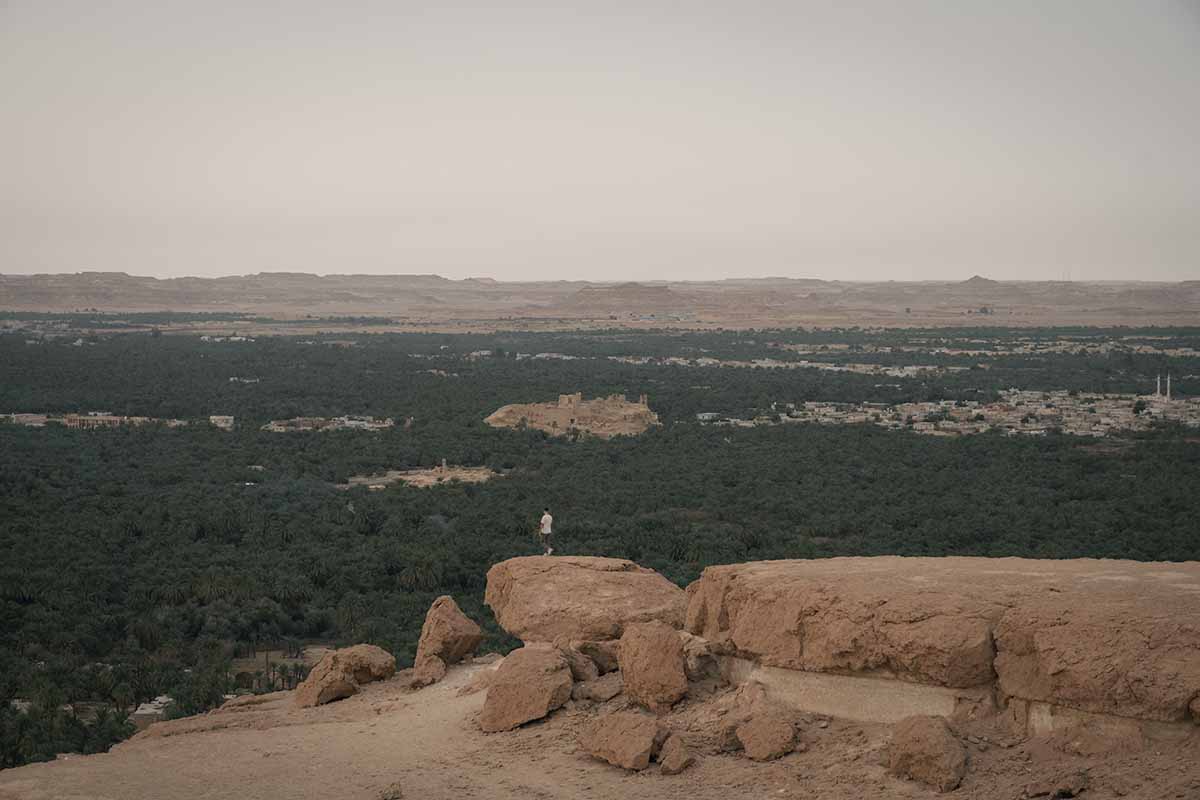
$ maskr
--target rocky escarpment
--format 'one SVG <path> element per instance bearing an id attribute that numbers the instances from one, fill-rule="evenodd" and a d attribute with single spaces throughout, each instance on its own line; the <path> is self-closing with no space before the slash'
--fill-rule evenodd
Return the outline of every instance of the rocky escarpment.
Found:
<path id="1" fill-rule="evenodd" d="M 1045 561 L 1018 559 L 881 557 L 751 563 L 708 568 L 688 589 L 687 630 L 709 640 L 719 651 L 765 666 L 791 670 L 891 678 L 939 687 L 995 687 L 1003 702 L 1014 701 L 1015 715 L 1028 717 L 1030 703 L 1152 722 L 1180 722 L 1190 718 L 1189 705 L 1200 693 L 1200 564 L 1152 564 L 1097 560 Z"/>

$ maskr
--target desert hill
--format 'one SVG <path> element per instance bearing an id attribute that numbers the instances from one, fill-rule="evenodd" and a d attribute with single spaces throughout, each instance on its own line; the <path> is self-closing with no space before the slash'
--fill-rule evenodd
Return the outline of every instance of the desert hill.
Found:
<path id="1" fill-rule="evenodd" d="M 1148 564 L 1118 561 L 884 557 L 747 563 L 710 568 L 685 592 L 652 571 L 625 560 L 588 557 L 524 557 L 496 564 L 488 573 L 486 600 L 502 626 L 525 643 L 506 657 L 471 658 L 480 630 L 447 596 L 433 603 L 422 632 L 415 669 L 395 672 L 394 658 L 369 644 L 330 653 L 296 691 L 238 698 L 209 714 L 156 724 L 106 755 L 77 756 L 0 772 L 0 798 L 348 798 L 725 798 L 729 797 L 926 798 L 945 791 L 980 800 L 1044 797 L 1126 798 L 1197 797 L 1200 786 L 1200 564 Z"/>
<path id="2" fill-rule="evenodd" d="M 74 274 L 0 275 L 0 310 L 65 312 L 88 309 L 112 312 L 158 311 L 237 312 L 284 319 L 308 316 L 390 316 L 402 329 L 562 328 L 630 326 L 724 327 L 872 325 L 901 326 L 984 324 L 1014 326 L 1060 324 L 1197 324 L 1200 319 L 1200 284 L 1133 282 L 999 282 L 978 276 L 959 282 L 854 282 L 775 278 L 706 281 L 611 283 L 578 281 L 505 282 L 476 278 L 452 280 L 435 275 L 314 275 L 298 273 L 265 273 L 217 278 L 150 278 L 118 273 L 87 272 Z M 977 312 L 987 307 L 986 320 Z"/>

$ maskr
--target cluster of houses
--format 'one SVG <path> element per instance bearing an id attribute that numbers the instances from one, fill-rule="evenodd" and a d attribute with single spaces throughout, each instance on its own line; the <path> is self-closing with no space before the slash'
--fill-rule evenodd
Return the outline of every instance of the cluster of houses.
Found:
<path id="1" fill-rule="evenodd" d="M 735 419 L 712 413 L 697 414 L 701 423 L 739 426 L 797 423 L 844 424 L 873 424 L 893 430 L 907 430 L 928 435 L 956 436 L 1000 430 L 1009 435 L 1045 435 L 1053 430 L 1084 436 L 1106 436 L 1116 432 L 1146 430 L 1158 421 L 1173 421 L 1200 428 L 1200 398 L 1178 400 L 1160 392 L 1150 395 L 1074 393 L 1063 391 L 1026 391 L 1013 389 L 1001 393 L 1003 399 L 993 403 L 950 400 L 901 404 L 812 402 L 773 404 L 773 414 L 750 420 Z"/>
<path id="2" fill-rule="evenodd" d="M 139 416 L 116 415 L 106 411 L 91 411 L 81 414 L 54 414 L 38 412 L 28 413 L 0 413 L 0 422 L 33 427 L 44 427 L 51 423 L 74 429 L 96 429 L 159 424 L 169 428 L 178 428 L 191 424 L 188 420 Z M 235 417 L 228 415 L 213 415 L 208 418 L 209 425 L 225 430 L 233 430 Z"/>
<path id="3" fill-rule="evenodd" d="M 789 361 L 767 358 L 748 360 L 729 360 L 706 357 L 689 358 L 681 357 L 617 356 L 608 356 L 610 360 L 633 365 L 665 365 L 689 367 L 713 367 L 779 369 L 813 369 L 834 372 L 847 372 L 867 375 L 903 378 L 941 374 L 970 370 L 965 366 L 909 365 L 895 366 L 867 363 L 834 363 L 803 360 Z"/>
<path id="4" fill-rule="evenodd" d="M 300 417 L 283 420 L 273 420 L 262 426 L 262 430 L 273 432 L 290 432 L 344 430 L 358 430 L 377 431 L 394 427 L 395 423 L 392 418 L 376 419 L 371 416 L 351 416 L 347 415 L 333 418 L 313 417 Z"/>

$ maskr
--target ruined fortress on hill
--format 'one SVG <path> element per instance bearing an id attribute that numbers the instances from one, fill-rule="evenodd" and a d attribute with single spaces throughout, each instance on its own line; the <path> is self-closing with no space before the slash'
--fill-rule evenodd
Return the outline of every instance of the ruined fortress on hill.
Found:
<path id="1" fill-rule="evenodd" d="M 584 400 L 580 392 L 572 394 L 560 394 L 557 403 L 512 404 L 504 406 L 486 418 L 484 422 L 495 427 L 516 428 L 523 424 L 553 435 L 566 435 L 575 431 L 606 439 L 619 435 L 637 435 L 660 423 L 657 414 L 649 409 L 647 395 L 641 395 L 636 403 L 628 401 L 624 395 L 616 394 L 592 400 Z"/>
<path id="2" fill-rule="evenodd" d="M 72 797 L 169 798 L 195 797 L 396 798 L 530 797 L 723 799 L 728 797 L 917 798 L 948 792 L 975 800 L 1042 798 L 1196 798 L 1200 790 L 1200 564 L 1115 561 L 889 557 L 761 562 L 710 567 L 684 591 L 652 570 L 618 558 L 536 556 L 498 562 L 488 573 L 485 599 L 501 627 L 524 644 L 506 656 L 473 657 L 483 631 L 446 595 L 428 611 L 413 668 L 397 672 L 394 656 L 370 644 L 329 652 L 296 691 L 238 697 L 210 714 L 155 724 L 106 755 L 77 757 L 0 772 L 0 799 Z"/>

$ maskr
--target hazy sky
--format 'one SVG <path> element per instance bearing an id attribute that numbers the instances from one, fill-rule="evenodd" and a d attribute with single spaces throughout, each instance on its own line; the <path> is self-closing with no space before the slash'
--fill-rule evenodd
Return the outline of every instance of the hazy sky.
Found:
<path id="1" fill-rule="evenodd" d="M 850 279 L 993 278 L 1200 279 L 1200 0 L 948 0 L 944 2 L 545 2 L 235 2 L 0 0 L 0 273 L 114 270 L 157 275 L 222 275 L 277 270 L 322 272 L 436 272 L 452 277 L 629 279 L 783 275 Z"/>

